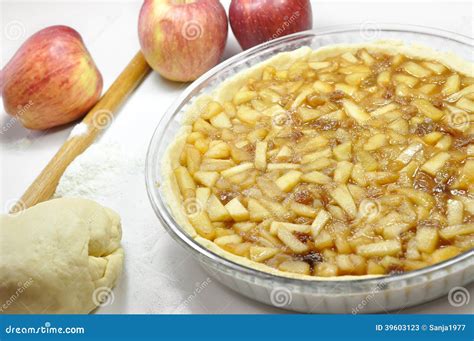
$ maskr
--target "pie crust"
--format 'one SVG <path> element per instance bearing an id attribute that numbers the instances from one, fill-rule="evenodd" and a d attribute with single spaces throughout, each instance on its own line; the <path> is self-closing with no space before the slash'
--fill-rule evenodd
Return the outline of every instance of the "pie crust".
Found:
<path id="1" fill-rule="evenodd" d="M 164 180 L 160 185 L 171 212 L 179 226 L 190 236 L 200 244 L 216 254 L 234 262 L 253 269 L 280 276 L 308 280 L 350 280 L 376 277 L 381 275 L 342 275 L 331 277 L 325 277 L 293 273 L 279 270 L 262 263 L 256 262 L 244 257 L 238 256 L 223 249 L 213 242 L 200 236 L 188 219 L 183 206 L 183 201 L 178 184 L 174 175 L 173 171 L 180 163 L 179 159 L 188 135 L 192 130 L 192 124 L 200 115 L 210 101 L 224 102 L 230 101 L 240 88 L 245 85 L 249 78 L 259 78 L 266 66 L 272 66 L 277 69 L 285 69 L 297 61 L 308 60 L 308 58 L 320 60 L 363 49 L 370 53 L 381 53 L 393 56 L 401 53 L 406 57 L 438 62 L 464 76 L 474 77 L 474 64 L 470 63 L 451 53 L 440 52 L 423 46 L 413 45 L 407 45 L 400 41 L 379 41 L 374 43 L 354 44 L 341 44 L 324 47 L 315 51 L 308 47 L 303 47 L 294 51 L 281 53 L 271 58 L 235 75 L 222 83 L 210 93 L 201 95 L 195 99 L 185 111 L 180 132 L 168 149 L 161 163 L 161 168 Z"/>

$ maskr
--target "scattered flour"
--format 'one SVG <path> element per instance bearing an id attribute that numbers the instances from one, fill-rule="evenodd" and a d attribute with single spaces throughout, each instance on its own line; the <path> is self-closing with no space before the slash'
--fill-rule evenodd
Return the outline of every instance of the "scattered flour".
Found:
<path id="1" fill-rule="evenodd" d="M 25 137 L 20 139 L 9 142 L 2 145 L 5 149 L 10 150 L 19 151 L 23 151 L 30 147 L 33 142 L 32 139 L 28 138 L 29 137 Z"/>
<path id="2" fill-rule="evenodd" d="M 72 196 L 83 197 L 99 201 L 114 195 L 123 194 L 120 184 L 128 180 L 130 176 L 138 173 L 143 174 L 144 163 L 142 158 L 122 149 L 119 143 L 108 142 L 94 144 L 89 147 L 86 152 L 78 156 L 68 168 L 62 177 L 57 187 L 55 197 Z"/>

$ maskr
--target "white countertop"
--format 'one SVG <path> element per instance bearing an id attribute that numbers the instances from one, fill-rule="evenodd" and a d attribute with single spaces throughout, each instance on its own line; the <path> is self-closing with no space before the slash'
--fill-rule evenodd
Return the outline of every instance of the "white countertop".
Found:
<path id="1" fill-rule="evenodd" d="M 252 301 L 211 280 L 192 258 L 165 233 L 149 204 L 142 173 L 131 175 L 124 184 L 114 184 L 115 191 L 99 196 L 102 203 L 117 210 L 123 217 L 123 244 L 126 254 L 125 273 L 114 291 L 114 303 L 99 309 L 99 313 L 278 313 L 284 311 Z M 108 87 L 138 50 L 137 22 L 141 1 L 5 1 L 1 0 L 1 67 L 5 65 L 24 39 L 43 27 L 58 24 L 69 25 L 79 31 L 104 78 L 104 90 Z M 382 23 L 419 24 L 448 30 L 470 36 L 474 36 L 473 2 L 407 1 L 392 2 L 388 1 L 313 1 L 314 28 L 344 24 L 365 23 Z M 18 122 L 0 135 L 1 189 L 1 207 L 4 212 L 9 202 L 18 198 L 39 173 L 70 133 L 72 126 L 43 133 L 25 130 Z M 154 73 L 148 77 L 124 106 L 103 138 L 115 141 L 119 139 L 138 154 L 139 159 L 143 159 L 150 138 L 163 113 L 171 103 L 182 91 L 186 85 L 169 82 Z M 445 297 L 433 302 L 409 309 L 404 309 L 399 313 L 472 313 L 474 297 L 469 304 L 457 308 L 450 305 Z M 225 55 L 226 59 L 240 51 L 230 29 Z M 10 120 L 2 108 L 0 115 L 0 127 L 8 125 Z M 205 281 L 209 282 L 201 293 L 195 296 L 195 288 Z M 222 1 L 227 9 L 230 1 Z M 469 289 L 472 295 L 474 287 L 470 285 Z"/>

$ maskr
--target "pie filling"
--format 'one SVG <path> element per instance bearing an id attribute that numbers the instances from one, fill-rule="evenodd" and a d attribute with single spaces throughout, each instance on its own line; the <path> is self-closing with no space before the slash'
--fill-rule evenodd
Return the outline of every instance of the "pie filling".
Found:
<path id="1" fill-rule="evenodd" d="M 197 233 L 227 251 L 285 272 L 317 276 L 390 274 L 418 269 L 446 260 L 472 248 L 474 244 L 474 94 L 474 78 L 463 75 L 438 62 L 368 51 L 361 49 L 324 59 L 295 61 L 287 70 L 266 66 L 258 78 L 250 78 L 228 103 L 210 102 L 193 123 L 174 172 L 187 216 Z"/>

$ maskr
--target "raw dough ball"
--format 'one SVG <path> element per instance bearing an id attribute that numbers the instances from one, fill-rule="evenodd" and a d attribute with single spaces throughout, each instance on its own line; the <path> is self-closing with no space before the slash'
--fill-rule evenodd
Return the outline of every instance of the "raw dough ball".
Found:
<path id="1" fill-rule="evenodd" d="M 123 264 L 123 250 L 120 246 L 121 234 L 120 217 L 113 211 L 90 200 L 75 198 L 60 198 L 41 203 L 14 216 L 2 215 L 0 221 L 0 312 L 11 313 L 87 313 L 96 308 L 99 290 L 113 287 L 122 270 Z"/>

